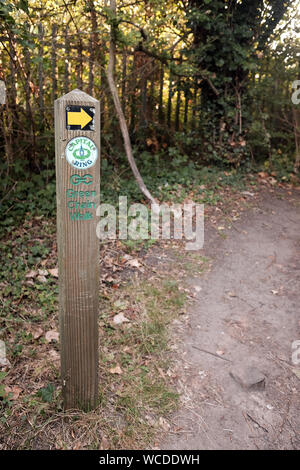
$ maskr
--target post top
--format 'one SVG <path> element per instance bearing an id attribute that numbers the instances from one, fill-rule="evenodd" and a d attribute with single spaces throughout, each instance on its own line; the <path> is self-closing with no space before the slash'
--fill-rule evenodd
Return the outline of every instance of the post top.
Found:
<path id="1" fill-rule="evenodd" d="M 99 101 L 86 93 L 78 89 L 75 89 L 57 99 L 56 101 L 68 101 L 79 102 L 84 101 L 84 102 L 88 101 L 93 102 L 97 102 Z"/>

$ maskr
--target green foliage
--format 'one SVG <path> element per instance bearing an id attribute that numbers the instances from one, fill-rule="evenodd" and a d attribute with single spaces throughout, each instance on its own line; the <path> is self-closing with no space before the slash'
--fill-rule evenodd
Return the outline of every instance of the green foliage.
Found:
<path id="1" fill-rule="evenodd" d="M 193 0 L 188 11 L 188 26 L 193 33 L 194 39 L 193 45 L 186 51 L 189 58 L 200 70 L 202 80 L 198 83 L 201 90 L 201 100 L 200 113 L 201 125 L 198 132 L 202 139 L 202 149 L 203 153 L 211 156 L 213 161 L 223 160 L 229 164 L 240 165 L 250 153 L 250 149 L 247 145 L 247 136 L 251 123 L 249 92 L 250 88 L 249 79 L 251 72 L 256 73 L 258 66 L 257 52 L 266 49 L 268 40 L 291 3 L 283 0 L 267 1 L 268 7 L 261 0 L 237 2 L 222 2 L 218 0 Z M 261 25 L 263 21 L 265 29 L 261 33 Z"/>
<path id="2" fill-rule="evenodd" d="M 0 183 L 0 188 L 3 195 L 0 207 L 0 232 L 4 230 L 8 232 L 16 223 L 21 221 L 28 214 L 33 214 L 43 216 L 54 216 L 56 208 L 56 186 L 54 178 L 54 170 L 46 170 L 39 174 L 31 174 L 28 172 L 24 172 L 21 178 L 18 170 L 18 164 L 15 169 L 16 173 L 10 178 L 2 179 Z M 2 165 L 2 172 L 4 173 L 6 165 Z M 15 178 L 20 178 L 19 181 Z"/>
<path id="3" fill-rule="evenodd" d="M 3 23 L 2 24 L 3 26 L 5 21 L 7 23 L 14 26 L 15 22 L 11 14 L 13 10 L 14 7 L 12 3 L 11 2 L 9 3 L 5 0 L 0 0 L 0 17 Z M 1 30 L 3 27 L 2 25 L 2 27 Z"/>
<path id="4" fill-rule="evenodd" d="M 53 248 L 53 239 L 55 228 L 54 220 L 47 221 L 44 217 L 31 215 L 23 221 L 22 228 L 18 229 L 19 221 L 15 221 L 16 227 L 11 226 L 8 234 L 4 231 L 0 245 L 1 252 L 3 256 L 0 275 L 0 295 L 3 300 L 0 315 L 0 324 L 2 329 L 9 331 L 15 327 L 19 327 L 27 322 L 36 323 L 53 315 L 57 310 L 57 299 L 58 291 L 57 280 L 51 276 L 47 276 L 44 280 L 39 278 L 38 270 L 46 260 L 51 262 L 53 269 L 56 265 L 56 257 L 51 258 L 51 252 Z M 14 335 L 14 342 L 9 349 L 10 360 L 18 361 L 22 356 L 22 344 L 32 342 L 32 337 L 21 328 L 18 333 Z M 20 313 L 16 315 L 17 310 L 21 307 Z"/>
<path id="5" fill-rule="evenodd" d="M 43 402 L 47 403 L 51 403 L 54 397 L 55 390 L 55 386 L 52 384 L 48 384 L 47 386 L 42 388 L 37 392 L 37 396 L 42 399 Z"/>
<path id="6" fill-rule="evenodd" d="M 292 90 L 292 83 L 297 78 L 298 72 L 298 47 L 296 38 L 291 37 L 283 41 L 279 41 L 274 45 L 272 50 L 267 50 L 261 55 L 258 69 L 259 75 L 252 77 L 251 86 L 249 93 L 251 101 L 251 122 L 247 139 L 257 162 L 261 162 L 272 157 L 270 155 L 276 155 L 285 154 L 288 160 L 281 160 L 281 165 L 287 169 L 286 162 L 295 158 L 295 133 L 293 113 L 293 104 L 291 100 Z"/>

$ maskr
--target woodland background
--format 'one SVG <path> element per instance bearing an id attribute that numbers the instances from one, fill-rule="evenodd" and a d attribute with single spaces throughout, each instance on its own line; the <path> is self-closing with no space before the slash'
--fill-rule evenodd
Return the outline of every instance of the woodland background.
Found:
<path id="1" fill-rule="evenodd" d="M 1 58 L 0 79 L 4 81 L 7 89 L 7 103 L 0 106 L 0 176 L 2 227 L 7 227 L 30 210 L 53 215 L 55 208 L 53 100 L 77 87 L 101 100 L 102 176 L 102 198 L 112 201 L 120 191 L 135 199 L 142 198 L 126 161 L 122 138 L 107 80 L 107 70 L 111 30 L 115 47 L 114 76 L 123 110 L 128 126 L 136 162 L 149 190 L 160 199 L 172 198 L 173 191 L 183 199 L 197 182 L 200 186 L 221 169 L 229 179 L 242 172 L 260 169 L 271 173 L 281 181 L 296 180 L 299 163 L 299 108 L 291 103 L 292 84 L 299 76 L 299 2 L 279 0 L 196 0 L 170 1 L 150 0 L 118 2 L 115 14 L 107 1 L 32 0 L 10 1 L 0 0 L 0 52 Z"/>

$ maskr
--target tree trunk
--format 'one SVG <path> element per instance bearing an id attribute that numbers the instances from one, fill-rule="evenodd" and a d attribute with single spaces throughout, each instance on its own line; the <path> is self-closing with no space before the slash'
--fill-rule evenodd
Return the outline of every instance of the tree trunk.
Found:
<path id="1" fill-rule="evenodd" d="M 136 106 L 136 91 L 137 81 L 136 68 L 137 70 L 136 64 L 137 60 L 136 59 L 136 54 L 135 52 L 133 57 L 132 72 L 132 77 L 130 89 L 131 90 L 130 109 L 130 130 L 131 136 L 134 132 L 135 128 Z"/>
<path id="2" fill-rule="evenodd" d="M 162 124 L 164 123 L 163 101 L 163 96 L 164 78 L 164 66 L 165 65 L 161 64 L 160 77 L 160 82 L 159 101 L 159 110 L 158 114 L 159 118 L 159 123 Z"/>
<path id="3" fill-rule="evenodd" d="M 169 129 L 170 129 L 171 123 L 172 103 L 172 79 L 173 79 L 171 70 L 170 69 L 169 76 L 169 90 L 168 97 L 167 116 L 167 124 Z"/>
<path id="4" fill-rule="evenodd" d="M 52 102 L 54 102 L 57 98 L 57 62 L 56 58 L 57 38 L 57 25 L 53 23 L 52 30 L 52 41 L 51 62 L 51 68 L 52 88 Z"/>

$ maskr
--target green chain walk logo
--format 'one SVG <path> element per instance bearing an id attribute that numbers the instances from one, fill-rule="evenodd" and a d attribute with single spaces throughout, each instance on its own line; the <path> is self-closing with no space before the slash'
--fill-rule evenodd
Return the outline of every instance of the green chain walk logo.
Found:
<path id="1" fill-rule="evenodd" d="M 96 146 L 92 140 L 86 137 L 76 137 L 69 141 L 66 147 L 65 153 L 68 163 L 73 167 L 80 170 L 87 169 L 94 165 L 98 157 L 98 150 Z"/>
<path id="2" fill-rule="evenodd" d="M 70 183 L 75 186 L 80 185 L 78 184 L 82 183 L 86 185 L 90 185 L 93 181 L 93 177 L 91 176 L 93 175 L 87 174 L 81 177 L 80 175 L 75 174 L 70 177 Z"/>

